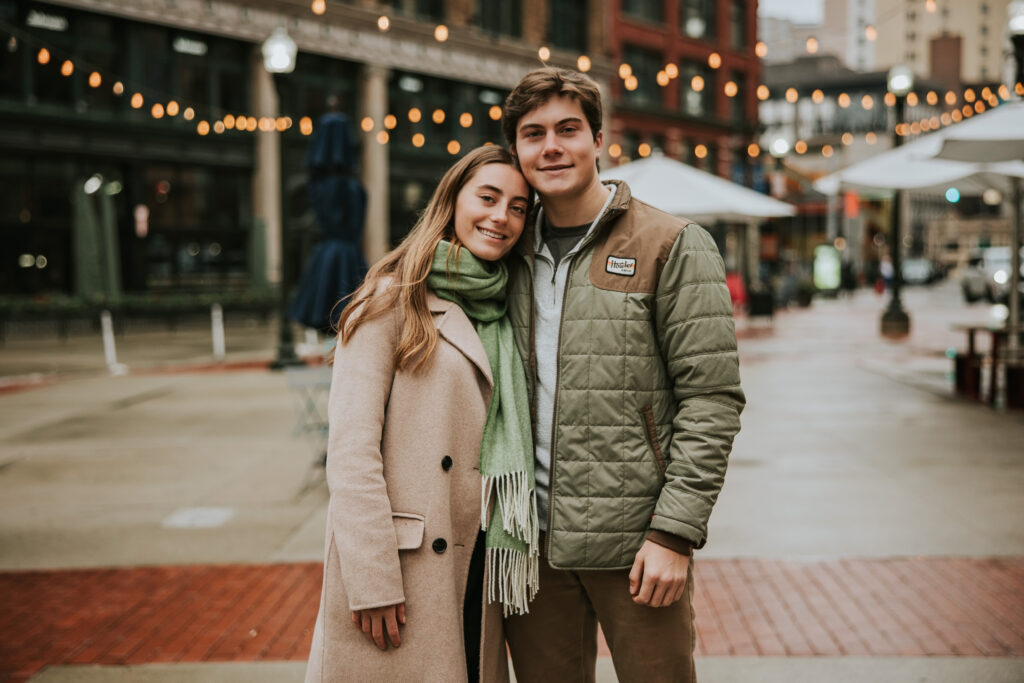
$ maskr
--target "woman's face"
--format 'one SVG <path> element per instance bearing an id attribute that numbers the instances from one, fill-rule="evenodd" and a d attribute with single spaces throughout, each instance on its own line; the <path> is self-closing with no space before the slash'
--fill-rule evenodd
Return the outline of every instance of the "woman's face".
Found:
<path id="1" fill-rule="evenodd" d="M 454 216 L 455 231 L 458 241 L 475 256 L 483 260 L 494 261 L 506 255 L 523 232 L 528 206 L 528 187 L 522 175 L 512 166 L 502 163 L 490 163 L 479 167 L 457 194 Z"/>

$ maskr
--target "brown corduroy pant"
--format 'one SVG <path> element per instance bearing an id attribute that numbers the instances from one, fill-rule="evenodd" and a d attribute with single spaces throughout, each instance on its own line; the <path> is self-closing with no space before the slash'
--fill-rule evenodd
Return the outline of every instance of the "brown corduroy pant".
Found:
<path id="1" fill-rule="evenodd" d="M 600 624 L 611 653 L 619 683 L 696 683 L 693 655 L 695 641 L 693 599 L 693 562 L 691 558 L 686 591 L 679 601 L 668 607 L 654 608 L 635 604 L 629 592 L 629 570 L 567 571 L 552 569 L 542 556 L 540 562 L 540 590 L 525 615 L 508 617 L 505 622 L 505 632 L 517 681 L 521 683 L 594 683 L 596 674 L 597 628 Z"/>

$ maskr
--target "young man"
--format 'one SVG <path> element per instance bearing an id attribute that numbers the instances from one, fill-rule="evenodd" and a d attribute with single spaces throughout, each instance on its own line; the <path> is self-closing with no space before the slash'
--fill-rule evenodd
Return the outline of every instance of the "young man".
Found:
<path id="1" fill-rule="evenodd" d="M 539 194 L 541 208 L 518 244 L 516 275 L 508 299 L 518 348 L 528 367 L 535 432 L 535 476 L 542 536 L 539 592 L 526 615 L 507 618 L 506 632 L 518 681 L 594 681 L 598 622 L 602 625 L 620 681 L 694 681 L 691 549 L 704 545 L 708 518 L 721 487 L 745 399 L 740 386 L 734 326 L 722 259 L 713 240 L 699 225 L 666 214 L 632 198 L 625 182 L 600 182 L 597 163 L 602 144 L 600 92 L 592 80 L 574 71 L 544 67 L 525 76 L 506 100 L 501 126 L 526 178 Z"/>

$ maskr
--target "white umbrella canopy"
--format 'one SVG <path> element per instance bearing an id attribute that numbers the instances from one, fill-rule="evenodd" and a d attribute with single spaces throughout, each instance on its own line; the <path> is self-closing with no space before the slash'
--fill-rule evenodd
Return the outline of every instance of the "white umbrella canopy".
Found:
<path id="1" fill-rule="evenodd" d="M 960 126 L 984 119 L 986 114 L 925 136 L 897 148 L 892 149 L 823 177 L 814 182 L 815 189 L 826 194 L 836 194 L 842 188 L 865 191 L 902 189 L 942 192 L 954 182 L 963 190 L 982 190 L 992 187 L 1008 187 L 1005 177 L 1024 177 L 1024 161 L 1006 161 L 999 163 L 974 163 L 938 159 L 934 158 L 947 138 Z"/>
<path id="2" fill-rule="evenodd" d="M 1024 160 L 1024 101 L 1020 101 L 1004 104 L 982 114 L 948 128 L 935 158 L 971 162 L 980 162 L 1017 161 Z"/>
<path id="3" fill-rule="evenodd" d="M 633 196 L 665 212 L 699 221 L 732 220 L 745 222 L 752 219 L 795 215 L 795 208 L 791 205 L 669 158 L 657 152 L 650 157 L 608 169 L 599 174 L 602 180 L 615 179 L 626 181 Z"/>

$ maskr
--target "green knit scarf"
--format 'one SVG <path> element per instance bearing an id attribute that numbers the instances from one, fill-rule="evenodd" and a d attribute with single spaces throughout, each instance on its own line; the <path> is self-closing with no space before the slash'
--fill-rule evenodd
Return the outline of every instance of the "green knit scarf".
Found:
<path id="1" fill-rule="evenodd" d="M 501 601 L 505 615 L 525 613 L 538 588 L 538 518 L 534 479 L 533 449 L 525 371 L 513 337 L 512 326 L 506 315 L 507 266 L 502 262 L 488 262 L 478 259 L 466 248 L 455 250 L 448 241 L 440 241 L 426 283 L 438 297 L 458 304 L 473 323 L 490 363 L 494 385 L 483 433 L 480 452 L 480 472 L 482 476 L 481 528 L 486 530 L 486 557 L 488 569 L 488 602 Z"/>

